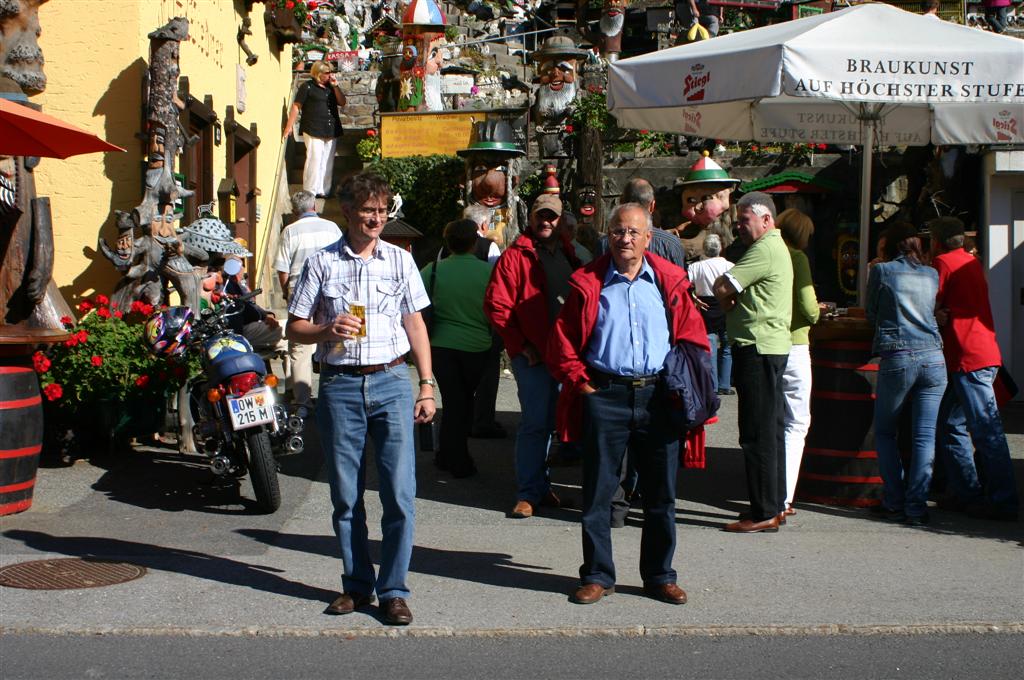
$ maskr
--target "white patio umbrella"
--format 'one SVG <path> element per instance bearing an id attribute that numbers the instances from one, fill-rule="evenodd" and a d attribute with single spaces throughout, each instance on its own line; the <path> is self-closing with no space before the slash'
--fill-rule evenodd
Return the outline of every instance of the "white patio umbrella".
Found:
<path id="1" fill-rule="evenodd" d="M 738 33 L 614 62 L 609 67 L 608 107 L 621 126 L 722 139 L 770 142 L 857 144 L 864 146 L 861 187 L 859 295 L 864 302 L 870 211 L 870 174 L 873 145 L 976 144 L 1024 144 L 1024 41 L 903 11 L 885 4 L 869 4 Z"/>

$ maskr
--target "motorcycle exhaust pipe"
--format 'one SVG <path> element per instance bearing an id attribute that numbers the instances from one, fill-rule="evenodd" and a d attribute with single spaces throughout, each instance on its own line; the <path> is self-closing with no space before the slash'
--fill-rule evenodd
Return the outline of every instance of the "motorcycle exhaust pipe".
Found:
<path id="1" fill-rule="evenodd" d="M 292 435 L 287 440 L 285 445 L 286 451 L 290 454 L 296 454 L 301 453 L 304 449 L 304 441 L 302 437 L 297 435 Z"/>
<path id="2" fill-rule="evenodd" d="M 210 464 L 214 473 L 218 475 L 224 475 L 228 473 L 231 467 L 231 460 L 226 456 L 217 456 L 212 458 Z"/>

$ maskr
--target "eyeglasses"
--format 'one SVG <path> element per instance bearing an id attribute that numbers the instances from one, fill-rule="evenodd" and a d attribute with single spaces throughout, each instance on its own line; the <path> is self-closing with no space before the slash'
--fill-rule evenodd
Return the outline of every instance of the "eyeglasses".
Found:
<path id="1" fill-rule="evenodd" d="M 367 218 L 375 216 L 388 216 L 388 208 L 359 208 L 357 211 L 360 217 Z"/>
<path id="2" fill-rule="evenodd" d="M 631 240 L 636 240 L 645 233 L 639 230 L 620 228 L 621 229 L 616 229 L 609 232 L 610 237 L 620 240 L 626 240 L 627 236 Z"/>

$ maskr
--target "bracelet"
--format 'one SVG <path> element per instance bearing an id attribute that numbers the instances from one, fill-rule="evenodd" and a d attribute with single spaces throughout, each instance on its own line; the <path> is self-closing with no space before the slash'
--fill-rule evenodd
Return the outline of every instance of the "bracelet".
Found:
<path id="1" fill-rule="evenodd" d="M 427 400 L 431 400 L 436 401 L 434 397 L 433 397 L 427 396 L 429 397 L 424 397 L 416 399 L 415 402 L 416 403 Z"/>

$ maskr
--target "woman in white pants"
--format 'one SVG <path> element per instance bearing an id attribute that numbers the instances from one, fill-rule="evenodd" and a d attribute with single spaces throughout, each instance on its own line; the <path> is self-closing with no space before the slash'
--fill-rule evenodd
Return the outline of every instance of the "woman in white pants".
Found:
<path id="1" fill-rule="evenodd" d="M 817 322 L 820 312 L 813 285 L 808 258 L 804 251 L 814 230 L 813 222 L 806 214 L 794 209 L 787 209 L 778 215 L 776 223 L 791 254 L 794 274 L 793 293 L 793 307 L 791 323 L 792 345 L 783 377 L 785 409 L 786 492 L 785 515 L 795 514 L 792 505 L 805 444 L 805 440 L 810 424 L 810 401 L 812 373 L 809 349 L 809 327 Z"/>
<path id="2" fill-rule="evenodd" d="M 306 152 L 306 157 L 303 175 L 303 189 L 320 198 L 326 197 L 331 190 L 335 152 L 338 138 L 343 132 L 338 110 L 346 105 L 346 98 L 338 86 L 330 65 L 322 61 L 317 61 L 310 68 L 311 79 L 299 86 L 284 131 L 285 142 L 292 131 L 300 110 L 302 114 L 300 125 Z"/>

